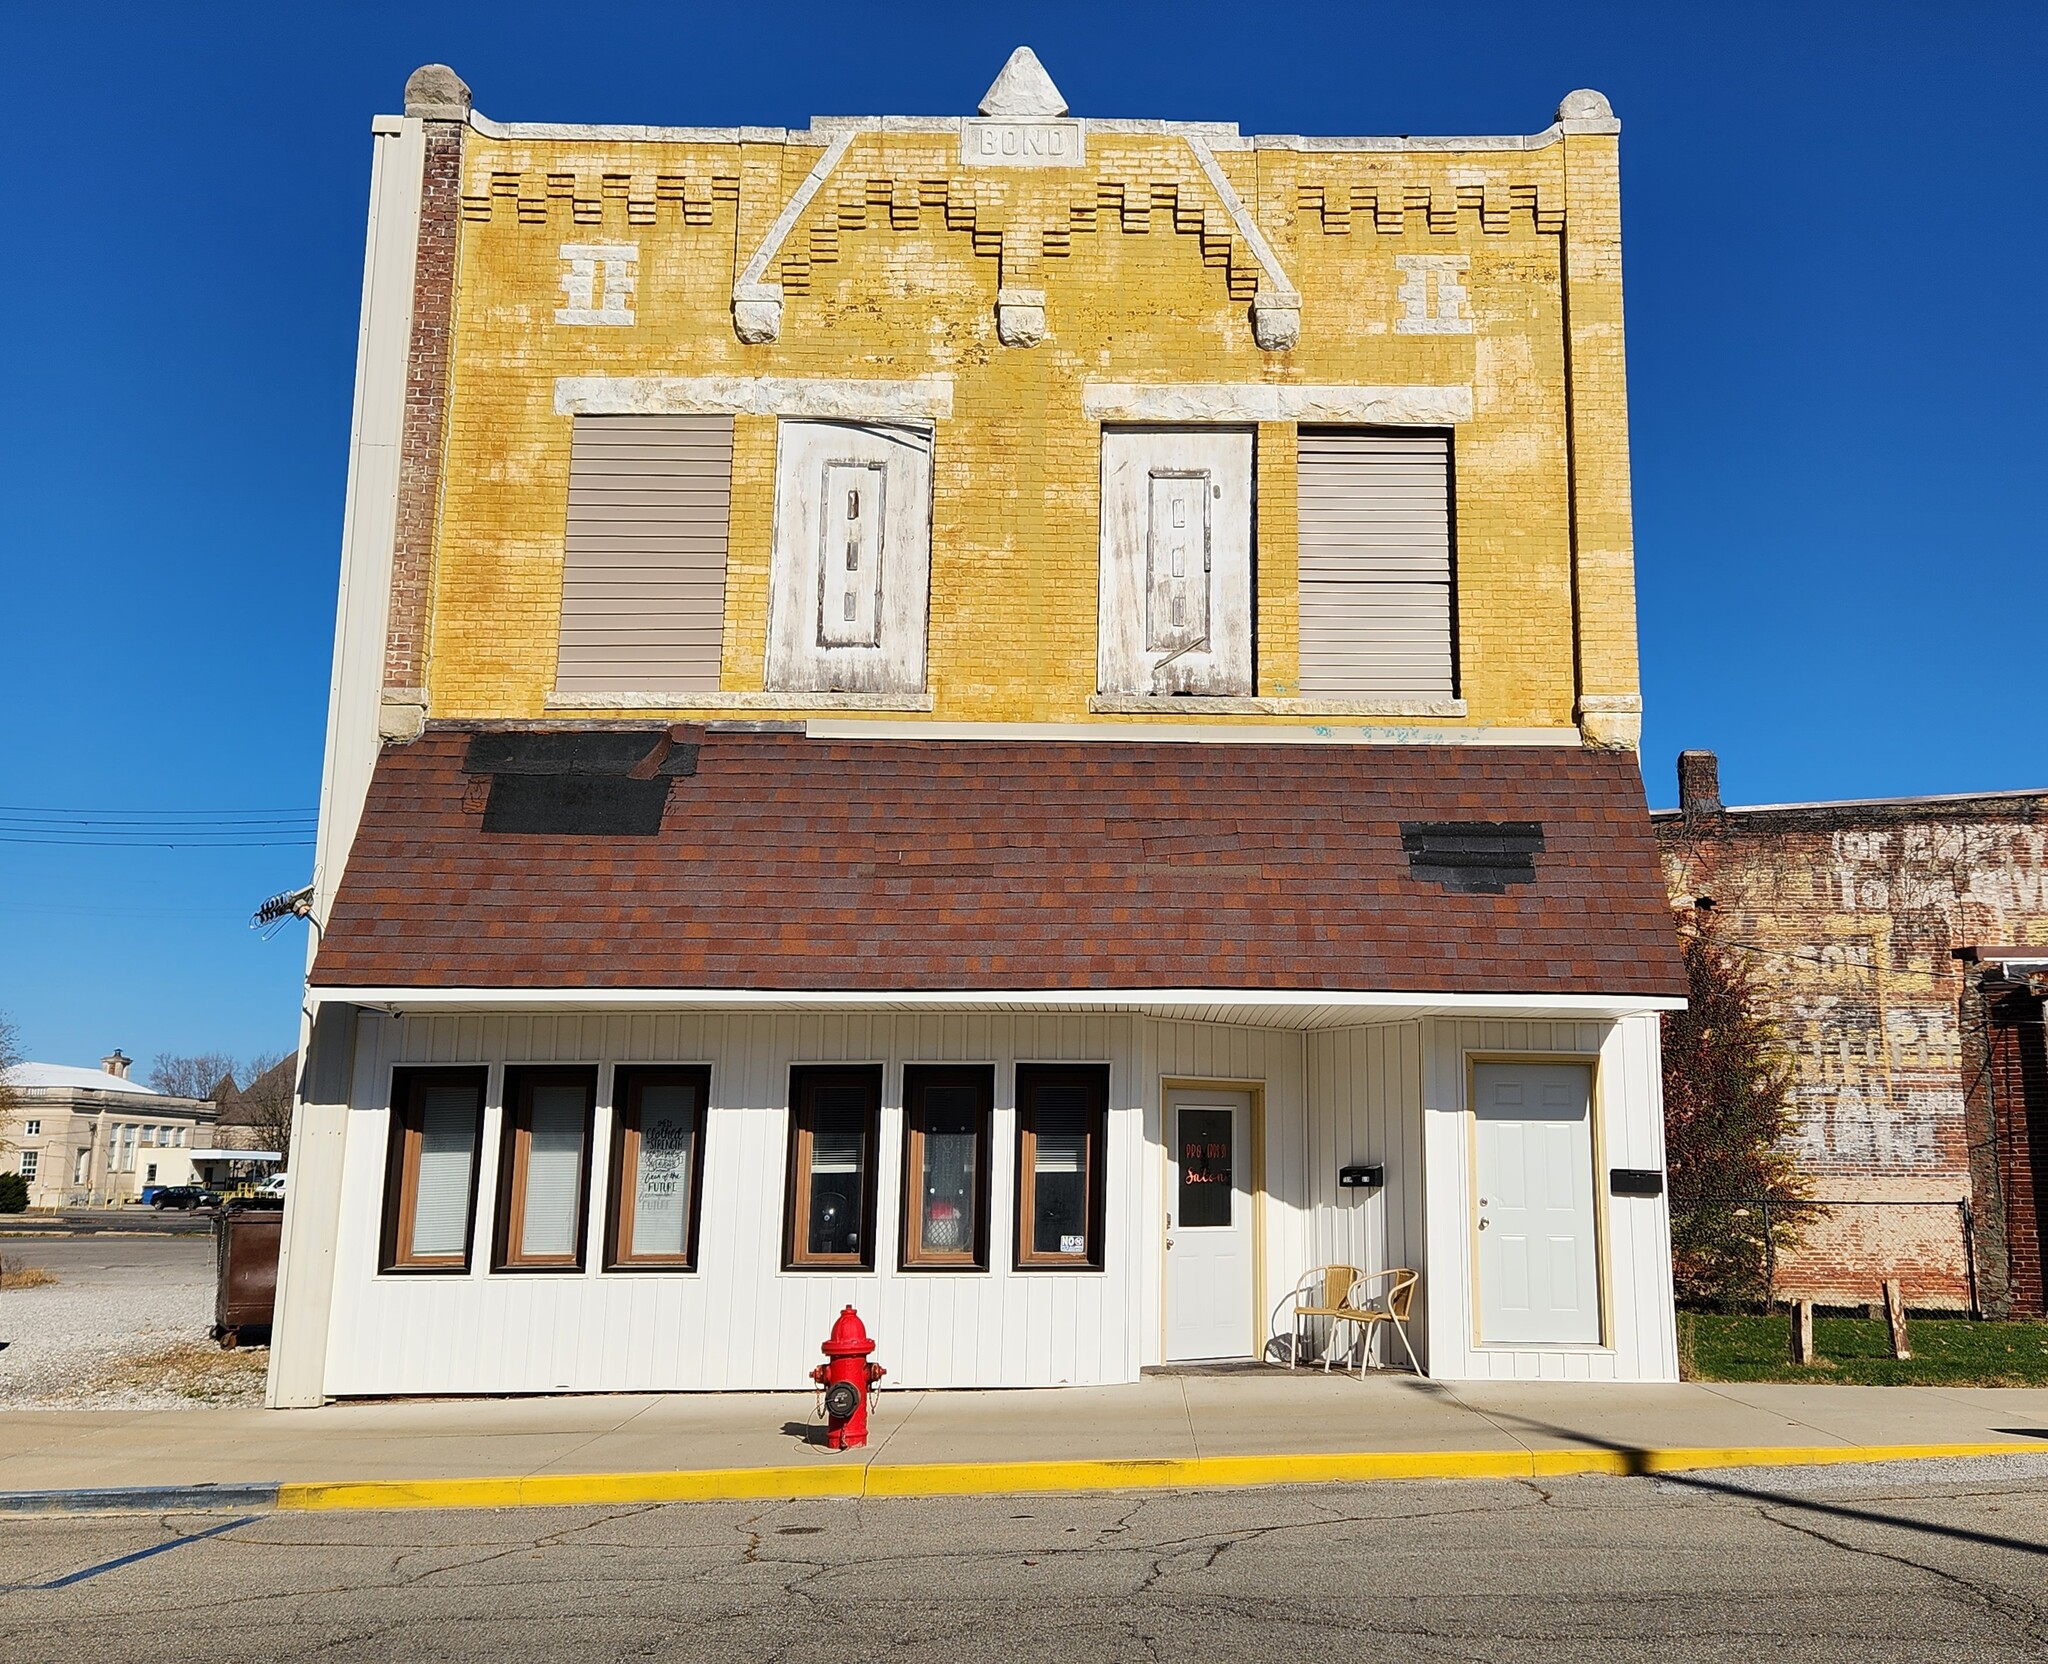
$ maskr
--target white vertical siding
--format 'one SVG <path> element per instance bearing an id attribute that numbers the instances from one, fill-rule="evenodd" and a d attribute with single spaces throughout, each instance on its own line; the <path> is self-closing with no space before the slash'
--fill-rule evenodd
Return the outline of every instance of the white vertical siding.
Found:
<path id="1" fill-rule="evenodd" d="M 326 1391 L 348 1394 L 784 1388 L 801 1386 L 841 1305 L 853 1302 L 882 1343 L 878 1356 L 901 1386 L 1040 1385 L 1131 1380 L 1157 1340 L 1140 1333 L 1144 1279 L 1157 1273 L 1151 1233 L 1136 1229 L 1153 1176 L 1144 1123 L 1156 1113 L 1157 1079 L 1139 1068 L 1133 1018 L 1082 1017 L 519 1014 L 374 1020 L 366 1026 L 347 1143 Z M 652 1060 L 709 1063 L 712 1071 L 698 1271 L 602 1274 L 597 1250 L 604 1213 L 603 1181 L 593 1183 L 589 1267 L 576 1275 L 496 1274 L 489 1270 L 504 1066 L 524 1062 L 610 1063 Z M 472 1270 L 456 1278 L 376 1274 L 391 1069 L 402 1064 L 483 1063 L 491 1067 Z M 885 1111 L 878 1152 L 878 1270 L 860 1273 L 785 1272 L 780 1268 L 789 1066 L 820 1061 L 881 1064 Z M 1100 1274 L 1014 1271 L 1014 1074 L 1017 1061 L 1096 1061 L 1111 1065 L 1105 1268 Z M 932 1060 L 995 1065 L 989 1272 L 963 1275 L 896 1271 L 903 1065 Z M 596 1146 L 602 1161 L 610 1150 L 612 1069 L 600 1070 Z"/>
<path id="2" fill-rule="evenodd" d="M 1421 1106 L 1421 1023 L 1404 1023 L 1315 1031 L 1307 1039 L 1308 1163 L 1310 1174 L 1307 1252 L 1299 1269 L 1336 1263 L 1376 1270 L 1403 1266 L 1426 1272 L 1425 1209 L 1426 1183 Z M 1343 1189 L 1336 1182 L 1342 1165 L 1383 1163 L 1386 1183 L 1380 1190 Z M 1428 1369 L 1426 1306 L 1432 1278 L 1423 1275 L 1410 1336 Z"/>
<path id="3" fill-rule="evenodd" d="M 337 1394 L 800 1388 L 841 1305 L 855 1303 L 877 1338 L 893 1384 L 925 1387 L 1085 1384 L 1128 1381 L 1162 1356 L 1165 1197 L 1161 1102 L 1165 1078 L 1260 1084 L 1265 1107 L 1262 1313 L 1269 1315 L 1298 1276 L 1315 1264 L 1412 1265 L 1424 1273 L 1414 1341 L 1433 1375 L 1668 1380 L 1676 1375 L 1664 1202 L 1605 1197 L 1607 1167 L 1662 1165 L 1655 1017 L 1613 1024 L 1414 1021 L 1306 1033 L 1104 1015 L 518 1014 L 363 1019 L 346 1138 L 325 1391 Z M 1473 1347 L 1464 1061 L 1471 1050 L 1598 1056 L 1603 1146 L 1597 1156 L 1612 1347 L 1508 1350 Z M 705 1062 L 711 1069 L 699 1269 L 691 1274 L 599 1272 L 614 1063 Z M 490 1237 L 505 1066 L 531 1062 L 600 1064 L 589 1269 L 575 1275 L 492 1274 Z M 376 1274 L 392 1068 L 426 1063 L 489 1065 L 489 1095 L 472 1270 L 455 1278 Z M 799 1062 L 871 1062 L 884 1068 L 875 1272 L 786 1272 L 780 1269 L 789 1068 Z M 1086 1061 L 1110 1065 L 1105 1265 L 1100 1274 L 1013 1270 L 1017 1063 Z M 897 1271 L 903 1066 L 951 1061 L 994 1065 L 989 1271 L 965 1274 Z M 1337 1168 L 1356 1161 L 1385 1164 L 1382 1191 L 1340 1191 Z"/>

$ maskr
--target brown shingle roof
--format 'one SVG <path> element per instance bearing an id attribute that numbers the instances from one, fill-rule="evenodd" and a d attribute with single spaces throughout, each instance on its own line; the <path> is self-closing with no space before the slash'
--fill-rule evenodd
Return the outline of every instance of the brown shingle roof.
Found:
<path id="1" fill-rule="evenodd" d="M 383 754 L 311 978 L 318 986 L 845 990 L 1212 988 L 1682 995 L 1683 979 L 1635 759 L 1566 748 L 850 740 L 712 729 L 703 734 L 696 772 L 674 780 L 658 836 L 488 834 L 466 762 L 471 734 L 438 726 L 419 742 Z M 1540 822 L 1534 881 L 1463 894 L 1411 872 L 1404 822 Z"/>

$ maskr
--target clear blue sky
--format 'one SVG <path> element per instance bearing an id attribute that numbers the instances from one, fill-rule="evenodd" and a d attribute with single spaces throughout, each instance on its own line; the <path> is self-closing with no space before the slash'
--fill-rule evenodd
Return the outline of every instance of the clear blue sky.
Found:
<path id="1" fill-rule="evenodd" d="M 1637 535 L 1651 801 L 1668 802 L 1677 748 L 1715 747 L 1733 802 L 2048 786 L 2036 647 L 2043 625 L 2044 337 L 2040 95 L 2048 6 L 1407 4 L 952 6 L 495 4 L 12 8 L 0 80 L 9 117 L 11 293 L 0 425 L 0 646 L 7 668 L 0 802 L 11 809 L 310 811 L 317 803 L 373 113 L 394 111 L 414 65 L 447 60 L 498 119 L 801 125 L 811 114 L 967 113 L 1015 44 L 1031 43 L 1080 115 L 1236 119 L 1249 133 L 1535 132 L 1572 87 L 1601 88 L 1621 115 Z M 244 923 L 259 899 L 308 876 L 310 848 L 89 849 L 0 841 L 0 1004 L 45 1061 L 293 1043 L 304 927 L 262 941 Z"/>

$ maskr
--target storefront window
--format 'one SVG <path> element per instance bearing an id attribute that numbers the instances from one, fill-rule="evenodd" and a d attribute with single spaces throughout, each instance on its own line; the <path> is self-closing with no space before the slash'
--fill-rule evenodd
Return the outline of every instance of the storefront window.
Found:
<path id="1" fill-rule="evenodd" d="M 579 1268 L 582 1263 L 594 1081 L 594 1070 L 518 1069 L 507 1072 L 507 1115 L 501 1156 L 498 1267 L 505 1270 L 563 1270 Z"/>
<path id="2" fill-rule="evenodd" d="M 905 1227 L 902 1262 L 906 1267 L 985 1269 L 988 1124 L 993 1097 L 993 1069 L 909 1066 L 905 1071 Z"/>
<path id="3" fill-rule="evenodd" d="M 1026 1065 L 1018 1069 L 1019 1179 L 1019 1267 L 1101 1268 L 1102 1262 L 1103 1173 L 1108 1080 L 1106 1067 Z"/>
<path id="4" fill-rule="evenodd" d="M 790 1267 L 871 1267 L 875 1192 L 875 1150 L 880 1094 L 880 1069 L 798 1069 L 793 1074 L 786 1264 Z"/>
<path id="5" fill-rule="evenodd" d="M 394 1079 L 391 1141 L 388 1158 L 382 1261 L 384 1270 L 461 1271 L 468 1267 L 486 1072 L 480 1069 L 401 1070 Z"/>
<path id="6" fill-rule="evenodd" d="M 709 1071 L 701 1068 L 620 1068 L 614 1082 L 615 1126 L 611 1191 L 613 1212 L 608 1263 L 613 1268 L 689 1269 L 694 1265 Z"/>

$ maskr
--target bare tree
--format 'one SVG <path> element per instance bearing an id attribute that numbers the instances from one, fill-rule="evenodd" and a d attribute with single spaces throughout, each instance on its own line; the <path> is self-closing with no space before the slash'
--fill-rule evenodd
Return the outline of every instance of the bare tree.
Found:
<path id="1" fill-rule="evenodd" d="M 243 1070 L 249 1082 L 237 1099 L 238 1117 L 256 1133 L 262 1148 L 274 1150 L 288 1163 L 296 1082 L 296 1053 L 281 1052 L 258 1053 L 247 1060 Z"/>
<path id="2" fill-rule="evenodd" d="M 176 1096 L 197 1099 L 210 1099 L 223 1081 L 233 1085 L 236 1063 L 227 1053 L 207 1052 L 193 1055 L 158 1053 L 151 1062 L 148 1084 L 158 1090 Z"/>
<path id="3" fill-rule="evenodd" d="M 12 1129 L 20 1110 L 20 1096 L 10 1083 L 13 1070 L 25 1061 L 21 1049 L 18 1028 L 5 1013 L 0 1013 L 0 1150 L 14 1149 Z"/>

